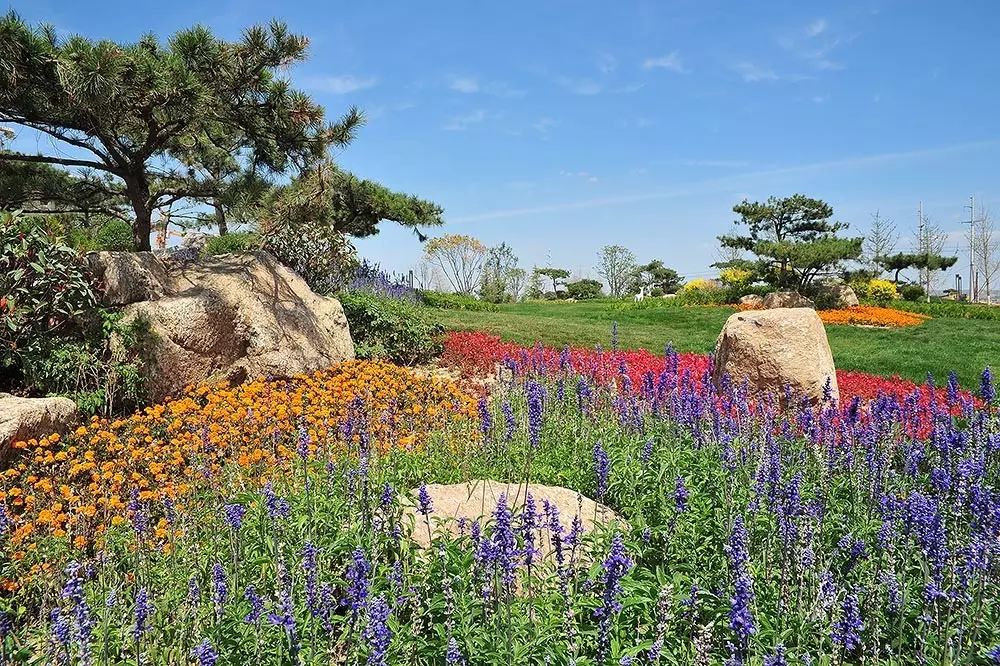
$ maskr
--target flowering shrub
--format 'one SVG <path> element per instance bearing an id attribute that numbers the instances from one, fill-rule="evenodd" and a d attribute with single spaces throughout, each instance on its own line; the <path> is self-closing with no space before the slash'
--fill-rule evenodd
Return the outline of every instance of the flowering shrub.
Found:
<path id="1" fill-rule="evenodd" d="M 896 284 L 888 280 L 880 279 L 876 278 L 869 281 L 867 285 L 866 294 L 865 298 L 869 299 L 879 305 L 885 305 L 899 298 Z"/>
<path id="2" fill-rule="evenodd" d="M 911 313 L 889 308 L 873 306 L 856 306 L 848 308 L 818 311 L 820 318 L 826 324 L 861 325 L 884 327 L 904 327 L 920 325 L 931 316 L 915 313 Z"/>
<path id="3" fill-rule="evenodd" d="M 431 432 L 463 423 L 476 413 L 474 400 L 452 383 L 419 375 L 389 363 L 352 361 L 322 372 L 285 381 L 258 380 L 235 387 L 201 385 L 178 399 L 151 407 L 124 420 L 93 419 L 64 440 L 57 435 L 13 444 L 23 453 L 14 466 L 0 474 L 0 500 L 20 522 L 10 535 L 13 559 L 40 564 L 49 554 L 35 552 L 38 544 L 48 542 L 84 551 L 100 543 L 109 527 L 127 520 L 129 499 L 134 492 L 142 502 L 180 502 L 203 486 L 225 482 L 238 485 L 281 475 L 295 458 L 299 436 L 309 437 L 310 450 L 345 449 L 358 444 L 354 426 L 365 422 L 365 436 L 373 449 L 423 447 Z M 167 538 L 167 522 L 157 523 L 155 538 Z"/>
<path id="4" fill-rule="evenodd" d="M 356 268 L 353 276 L 345 288 L 350 291 L 369 293 L 385 297 L 410 301 L 415 303 L 419 301 L 419 296 L 417 292 L 406 284 L 401 277 L 394 276 L 381 269 L 379 265 L 363 260 Z"/>

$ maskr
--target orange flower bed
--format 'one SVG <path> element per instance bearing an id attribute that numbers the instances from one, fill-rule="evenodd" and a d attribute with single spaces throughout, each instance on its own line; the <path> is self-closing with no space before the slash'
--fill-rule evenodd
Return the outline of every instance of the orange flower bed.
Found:
<path id="1" fill-rule="evenodd" d="M 221 483 L 224 464 L 227 484 L 238 489 L 242 483 L 254 485 L 292 466 L 305 442 L 312 457 L 360 443 L 364 432 L 375 449 L 422 446 L 428 432 L 454 426 L 463 430 L 473 428 L 477 402 L 451 381 L 424 376 L 389 363 L 370 361 L 350 361 L 321 372 L 284 381 L 257 380 L 236 387 L 203 385 L 189 389 L 183 397 L 150 407 L 130 417 L 112 421 L 95 418 L 68 437 L 51 436 L 13 445 L 21 451 L 12 468 L 0 473 L 0 505 L 15 522 L 10 537 L 11 559 L 22 560 L 45 538 L 54 538 L 80 550 L 99 544 L 108 527 L 128 520 L 128 503 L 134 492 L 163 518 L 153 524 L 158 538 L 165 538 L 170 525 L 166 517 L 192 490 Z"/>
<path id="2" fill-rule="evenodd" d="M 822 311 L 818 313 L 822 321 L 826 324 L 857 325 L 894 328 L 920 325 L 930 317 L 925 315 L 876 306 L 857 306 L 848 308 Z"/>

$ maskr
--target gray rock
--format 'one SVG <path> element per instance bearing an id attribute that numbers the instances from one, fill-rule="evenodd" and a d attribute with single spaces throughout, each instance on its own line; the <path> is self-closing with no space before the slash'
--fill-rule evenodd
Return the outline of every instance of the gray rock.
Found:
<path id="1" fill-rule="evenodd" d="M 6 461 L 11 447 L 15 442 L 36 439 L 55 433 L 64 433 L 77 422 L 78 416 L 77 406 L 72 400 L 62 397 L 30 398 L 20 397 L 5 393 L 0 393 L 0 461 Z"/>
<path id="2" fill-rule="evenodd" d="M 780 291 L 769 293 L 763 300 L 762 306 L 764 309 L 783 308 L 815 308 L 814 302 L 795 291 Z"/>

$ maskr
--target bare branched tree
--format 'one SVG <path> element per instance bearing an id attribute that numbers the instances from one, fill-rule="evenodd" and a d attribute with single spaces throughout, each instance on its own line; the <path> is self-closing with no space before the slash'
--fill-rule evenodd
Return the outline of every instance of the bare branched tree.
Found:
<path id="1" fill-rule="evenodd" d="M 636 267 L 636 259 L 634 254 L 627 248 L 617 245 L 610 245 L 602 248 L 599 257 L 599 264 L 596 271 L 607 283 L 610 295 L 615 298 L 621 298 Z"/>
<path id="2" fill-rule="evenodd" d="M 991 288 L 1000 269 L 1000 238 L 994 221 L 989 210 L 980 206 L 973 217 L 975 221 L 970 229 L 971 239 L 970 245 L 974 253 L 974 267 L 979 279 L 981 288 L 979 297 L 988 303 L 992 303 Z"/>
<path id="3" fill-rule="evenodd" d="M 866 267 L 877 275 L 881 275 L 884 270 L 877 259 L 890 256 L 895 252 L 899 239 L 899 235 L 894 224 L 891 219 L 882 217 L 877 210 L 872 216 L 872 221 L 870 229 L 863 242 L 863 252 L 862 259 Z"/>
<path id="4" fill-rule="evenodd" d="M 948 240 L 948 234 L 938 225 L 931 220 L 928 216 L 924 215 L 915 233 L 916 239 L 916 247 L 915 254 L 929 256 L 942 255 Z M 926 289 L 928 296 L 937 285 L 943 274 L 941 271 L 931 270 L 922 267 L 919 271 L 919 281 Z"/>
<path id="5" fill-rule="evenodd" d="M 451 234 L 430 239 L 425 246 L 425 259 L 442 272 L 456 293 L 471 295 L 479 287 L 483 266 L 488 250 L 482 242 L 470 236 Z"/>

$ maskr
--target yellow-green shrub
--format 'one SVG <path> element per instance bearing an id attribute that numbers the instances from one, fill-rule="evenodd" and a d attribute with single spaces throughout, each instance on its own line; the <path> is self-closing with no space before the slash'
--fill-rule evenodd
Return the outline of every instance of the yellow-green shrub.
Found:
<path id="1" fill-rule="evenodd" d="M 899 295 L 895 284 L 888 280 L 880 279 L 876 278 L 869 281 L 867 285 L 868 299 L 876 303 L 884 305 L 898 298 Z"/>

